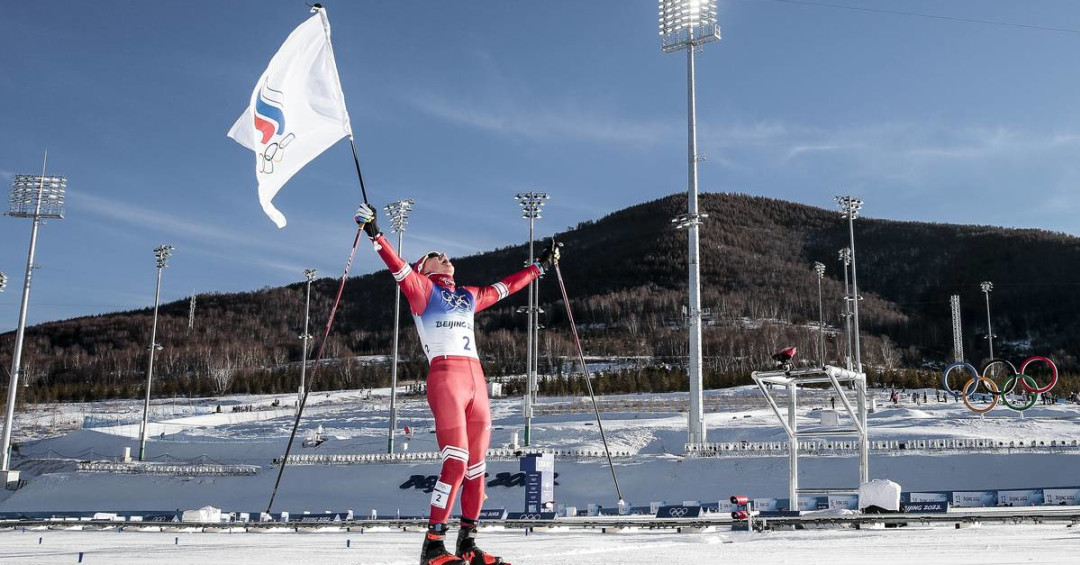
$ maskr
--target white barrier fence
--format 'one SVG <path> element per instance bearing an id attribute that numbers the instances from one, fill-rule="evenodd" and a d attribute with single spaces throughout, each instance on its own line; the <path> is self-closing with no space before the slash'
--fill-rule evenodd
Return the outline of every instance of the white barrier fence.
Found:
<path id="1" fill-rule="evenodd" d="M 377 454 L 290 454 L 288 465 L 346 465 L 392 463 L 408 463 L 441 462 L 440 452 L 413 452 L 411 453 Z M 492 449 L 487 452 L 486 461 L 515 461 L 525 453 L 550 453 L 557 459 L 583 460 L 606 459 L 604 451 L 600 450 L 555 450 L 545 449 L 537 450 L 531 449 L 527 451 L 504 449 Z M 629 458 L 633 453 L 625 451 L 611 451 L 612 458 Z M 280 463 L 280 459 L 275 459 L 275 464 Z"/>
<path id="2" fill-rule="evenodd" d="M 689 410 L 689 400 L 684 398 L 607 399 L 599 398 L 597 402 L 597 408 L 600 412 L 611 413 L 625 412 L 630 413 L 672 413 L 685 412 Z M 591 413 L 593 409 L 591 401 L 587 396 L 570 402 L 541 403 L 534 406 L 534 415 L 551 415 L 585 413 Z M 704 402 L 705 408 L 712 413 L 725 409 L 731 410 L 731 399 L 705 397 Z M 766 407 L 764 400 L 752 402 L 754 407 Z"/>
<path id="3" fill-rule="evenodd" d="M 131 462 L 133 463 L 121 463 L 102 461 L 86 461 L 78 463 L 78 471 L 83 472 L 117 473 L 128 474 L 186 476 L 248 476 L 257 474 L 261 467 L 254 465 L 198 464 L 168 464 Z"/>
<path id="4" fill-rule="evenodd" d="M 870 452 L 882 455 L 898 455 L 908 453 L 933 454 L 938 453 L 943 454 L 956 452 L 1015 453 L 1080 453 L 1080 439 L 1029 439 L 1025 440 L 1007 439 L 908 439 L 904 440 L 871 440 L 869 444 Z M 752 442 L 742 441 L 685 445 L 686 455 L 692 457 L 759 456 L 788 456 L 788 442 Z M 811 455 L 856 455 L 859 447 L 859 441 L 827 441 L 799 441 L 799 453 Z"/>

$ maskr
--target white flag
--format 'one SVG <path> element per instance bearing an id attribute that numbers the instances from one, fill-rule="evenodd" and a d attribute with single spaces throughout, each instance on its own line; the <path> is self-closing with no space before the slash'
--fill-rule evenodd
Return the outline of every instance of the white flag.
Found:
<path id="1" fill-rule="evenodd" d="M 325 8 L 315 7 L 312 16 L 292 32 L 274 56 L 252 92 L 249 106 L 226 135 L 255 152 L 259 199 L 264 211 L 280 229 L 286 225 L 286 218 L 270 203 L 287 181 L 304 166 L 343 137 L 352 135 L 351 128 L 330 39 L 330 27 Z"/>

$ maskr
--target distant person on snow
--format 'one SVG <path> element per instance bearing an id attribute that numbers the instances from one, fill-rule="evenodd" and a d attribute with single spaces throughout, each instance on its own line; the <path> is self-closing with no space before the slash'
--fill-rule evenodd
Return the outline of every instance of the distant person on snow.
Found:
<path id="1" fill-rule="evenodd" d="M 538 262 L 489 286 L 458 286 L 454 279 L 455 267 L 444 253 L 428 252 L 412 265 L 402 259 L 377 227 L 375 210 L 369 204 L 362 204 L 353 218 L 365 231 L 407 298 L 422 345 L 430 364 L 427 380 L 427 400 L 435 418 L 436 436 L 443 461 L 441 473 L 432 493 L 429 524 L 421 555 L 420 565 L 509 565 L 500 558 L 480 550 L 475 543 L 478 521 L 485 496 L 485 458 L 490 439 L 491 417 L 485 378 L 478 358 L 473 329 L 475 313 L 522 289 L 549 269 L 560 256 L 555 244 L 542 252 Z M 460 485 L 461 489 L 461 520 L 455 556 L 448 552 L 444 544 L 447 525 Z"/>

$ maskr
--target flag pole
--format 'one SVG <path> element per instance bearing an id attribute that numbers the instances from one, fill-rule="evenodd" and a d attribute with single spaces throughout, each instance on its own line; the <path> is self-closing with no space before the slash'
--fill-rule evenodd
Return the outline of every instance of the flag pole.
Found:
<path id="1" fill-rule="evenodd" d="M 363 201 L 365 204 L 369 204 L 364 182 L 361 171 L 353 136 L 349 134 L 349 140 L 353 158 L 362 193 Z"/>

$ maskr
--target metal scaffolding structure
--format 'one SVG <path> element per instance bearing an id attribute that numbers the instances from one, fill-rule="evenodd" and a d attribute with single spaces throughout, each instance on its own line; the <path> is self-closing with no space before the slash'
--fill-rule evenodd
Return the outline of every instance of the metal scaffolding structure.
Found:
<path id="1" fill-rule="evenodd" d="M 763 394 L 787 435 L 789 442 L 789 493 L 791 510 L 797 510 L 798 494 L 833 494 L 858 492 L 858 488 L 846 489 L 814 487 L 809 488 L 799 487 L 798 472 L 799 445 L 801 440 L 820 438 L 855 437 L 859 444 L 859 484 L 869 482 L 869 445 L 867 419 L 866 374 L 827 365 L 812 368 L 752 372 L 751 376 Z M 799 387 L 807 385 L 828 383 L 839 398 L 849 420 L 848 426 L 829 427 L 823 426 L 800 428 L 797 421 Z M 787 391 L 786 412 L 782 412 L 771 391 L 773 386 L 778 386 Z M 853 406 L 841 383 L 853 385 L 855 390 L 855 406 Z"/>

